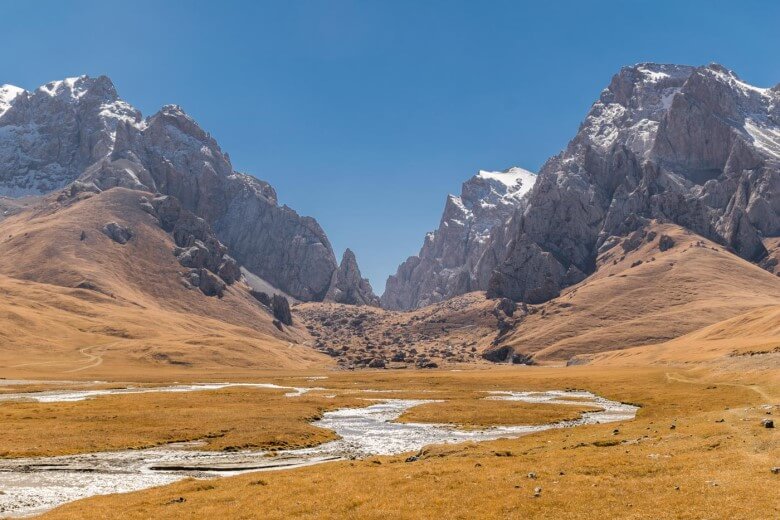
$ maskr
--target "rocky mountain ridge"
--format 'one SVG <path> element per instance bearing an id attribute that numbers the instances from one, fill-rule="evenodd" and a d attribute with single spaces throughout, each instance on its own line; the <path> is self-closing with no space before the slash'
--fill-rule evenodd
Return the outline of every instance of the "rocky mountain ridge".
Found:
<path id="1" fill-rule="evenodd" d="M 0 194 L 14 197 L 49 193 L 74 182 L 104 190 L 119 186 L 175 197 L 184 209 L 205 220 L 234 257 L 243 267 L 300 301 L 320 301 L 326 298 L 338 266 L 334 253 L 325 233 L 313 218 L 299 216 L 293 209 L 278 204 L 275 191 L 268 183 L 233 170 L 229 156 L 221 150 L 217 142 L 177 105 L 166 105 L 157 113 L 144 119 L 139 111 L 120 99 L 110 79 L 104 76 L 96 78 L 83 76 L 49 83 L 31 92 L 7 84 L 0 88 Z M 349 288 L 362 301 L 376 299 L 367 284 Z"/>
<path id="2" fill-rule="evenodd" d="M 505 297 L 528 303 L 541 303 L 556 297 L 564 287 L 576 284 L 595 272 L 597 257 L 652 221 L 675 223 L 728 248 L 732 252 L 773 272 L 777 265 L 777 245 L 780 228 L 780 86 L 759 89 L 742 81 L 734 72 L 716 64 L 699 67 L 681 65 L 642 63 L 620 69 L 594 104 L 565 150 L 545 162 L 531 191 L 503 222 L 492 226 L 477 256 L 464 263 L 462 252 L 449 253 L 450 244 L 463 244 L 463 225 L 459 231 L 457 221 L 467 222 L 456 199 L 449 200 L 439 231 L 428 236 L 420 254 L 405 261 L 389 280 L 382 302 L 390 308 L 412 308 L 474 289 L 486 289 L 489 297 Z"/>
<path id="3" fill-rule="evenodd" d="M 491 271 L 488 294 L 536 303 L 555 297 L 562 287 L 575 283 L 594 271 L 596 255 L 615 245 L 618 238 L 647 225 L 650 219 L 673 222 L 725 246 L 747 260 L 757 262 L 766 256 L 765 238 L 780 235 L 780 139 L 780 88 L 762 89 L 746 84 L 734 73 L 717 64 L 700 67 L 643 63 L 622 69 L 602 93 L 566 150 L 546 163 L 523 211 L 516 213 L 507 226 L 491 236 L 490 255 L 483 255 L 483 260 L 497 259 L 479 267 Z"/>
<path id="4" fill-rule="evenodd" d="M 463 183 L 460 196 L 448 195 L 438 229 L 427 234 L 419 254 L 409 258 L 399 266 L 396 274 L 389 277 L 381 301 L 384 308 L 398 310 L 409 310 L 436 303 L 467 292 L 487 289 L 487 280 L 479 276 L 475 269 L 487 243 L 491 230 L 509 219 L 515 210 L 523 206 L 525 197 L 536 181 L 536 174 L 518 167 L 514 167 L 501 172 L 481 171 Z"/>

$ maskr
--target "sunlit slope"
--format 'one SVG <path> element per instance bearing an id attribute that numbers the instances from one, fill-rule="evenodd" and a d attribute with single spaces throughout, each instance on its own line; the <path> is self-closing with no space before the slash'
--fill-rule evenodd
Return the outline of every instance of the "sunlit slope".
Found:
<path id="1" fill-rule="evenodd" d="M 718 360 L 722 362 L 755 365 L 780 372 L 780 306 L 771 306 L 754 310 L 738 316 L 714 324 L 664 343 L 599 354 L 586 358 L 589 363 L 604 365 L 622 364 L 643 365 L 655 363 L 669 363 L 682 362 L 691 363 Z"/>
<path id="2" fill-rule="evenodd" d="M 677 226 L 664 224 L 654 226 L 650 231 L 656 233 L 653 240 L 644 239 L 638 248 L 627 253 L 618 245 L 599 256 L 597 272 L 580 284 L 569 289 L 559 297 L 536 309 L 515 330 L 507 342 L 520 352 L 534 354 L 538 360 L 563 361 L 576 355 L 600 352 L 663 342 L 752 310 L 780 304 L 780 278 L 730 253 L 720 246 Z M 664 235 L 671 237 L 675 245 L 664 252 L 659 249 L 659 238 Z"/>
<path id="3" fill-rule="evenodd" d="M 183 269 L 173 257 L 173 241 L 139 205 L 140 192 L 117 189 L 64 205 L 52 199 L 0 223 L 0 367 L 7 373 L 62 374 L 76 369 L 75 375 L 100 374 L 123 370 L 158 371 L 195 371 L 209 369 L 296 368 L 330 363 L 327 358 L 298 345 L 306 336 L 295 327 L 280 331 L 272 324 L 273 318 L 248 292 L 240 282 L 228 288 L 223 298 L 209 297 L 182 284 Z M 108 221 L 131 227 L 134 237 L 125 245 L 116 244 L 101 231 Z"/>

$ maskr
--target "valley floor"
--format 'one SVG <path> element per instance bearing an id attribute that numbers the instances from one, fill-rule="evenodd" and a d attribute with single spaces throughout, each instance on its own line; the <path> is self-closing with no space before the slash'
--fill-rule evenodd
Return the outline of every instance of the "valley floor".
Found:
<path id="1" fill-rule="evenodd" d="M 486 391 L 580 389 L 641 407 L 635 420 L 545 431 L 509 440 L 430 446 L 416 453 L 326 463 L 302 468 L 213 479 L 193 479 L 133 493 L 95 497 L 71 503 L 46 513 L 43 518 L 113 518 L 119 510 L 125 518 L 578 518 L 776 518 L 780 515 L 779 476 L 771 471 L 780 464 L 780 441 L 776 429 L 762 427 L 762 421 L 780 415 L 780 353 L 767 353 L 758 364 L 752 356 L 741 357 L 724 364 L 637 366 L 525 367 L 430 371 L 410 370 L 349 372 L 321 371 L 228 375 L 214 379 L 261 380 L 284 386 L 323 388 L 297 397 L 284 397 L 285 390 L 237 387 L 186 393 L 154 393 L 104 396 L 71 403 L 0 403 L 0 436 L 4 457 L 85 452 L 156 445 L 174 441 L 206 439 L 205 450 L 225 450 L 248 447 L 267 449 L 313 445 L 332 438 L 331 433 L 308 423 L 328 409 L 367 405 L 381 398 L 432 399 L 444 401 L 414 408 L 399 420 L 449 422 L 472 428 L 493 424 L 531 424 L 563 419 L 580 409 L 483 400 Z M 72 383 L 31 386 L 3 385 L 0 393 L 72 387 Z M 86 381 L 74 387 L 93 387 Z M 117 383 L 97 387 L 127 386 Z"/>

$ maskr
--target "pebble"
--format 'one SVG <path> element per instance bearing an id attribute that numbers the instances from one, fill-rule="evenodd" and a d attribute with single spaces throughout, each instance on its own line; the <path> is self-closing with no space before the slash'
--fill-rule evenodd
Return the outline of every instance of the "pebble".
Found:
<path id="1" fill-rule="evenodd" d="M 764 419 L 763 421 L 762 419 L 761 425 L 765 428 L 774 428 L 774 424 L 773 420 L 769 419 Z"/>
<path id="2" fill-rule="evenodd" d="M 540 487 L 536 487 L 534 490 L 534 494 L 533 496 L 537 498 L 541 496 L 542 488 Z"/>
<path id="3" fill-rule="evenodd" d="M 536 479 L 537 477 L 536 473 L 532 472 L 531 472 L 526 476 L 530 479 Z"/>

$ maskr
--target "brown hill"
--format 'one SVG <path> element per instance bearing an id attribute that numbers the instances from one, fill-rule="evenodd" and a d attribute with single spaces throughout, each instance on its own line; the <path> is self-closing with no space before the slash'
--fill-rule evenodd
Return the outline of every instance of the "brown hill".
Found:
<path id="1" fill-rule="evenodd" d="M 601 365 L 644 365 L 654 363 L 688 363 L 716 361 L 721 365 L 738 365 L 744 369 L 753 361 L 762 368 L 780 370 L 780 306 L 776 305 L 757 309 L 726 320 L 721 321 L 664 343 L 608 352 L 591 356 L 584 356 L 584 361 Z"/>
<path id="2" fill-rule="evenodd" d="M 173 255 L 174 242 L 152 216 L 142 210 L 138 199 L 145 193 L 117 188 L 97 194 L 59 201 L 53 196 L 0 222 L 0 321 L 0 363 L 6 373 L 60 374 L 75 370 L 71 375 L 97 375 L 127 368 L 150 374 L 158 370 L 200 372 L 215 367 L 232 370 L 272 368 L 299 368 L 328 362 L 328 358 L 296 344 L 307 335 L 300 329 L 284 327 L 282 332 L 273 325 L 273 316 L 251 296 L 243 282 L 228 286 L 222 298 L 206 296 L 198 290 L 185 287 L 181 280 L 184 270 Z M 133 238 L 124 245 L 114 242 L 101 230 L 110 221 L 132 229 Z"/>
<path id="3" fill-rule="evenodd" d="M 632 236 L 599 255 L 597 272 L 548 303 L 533 307 L 502 344 L 542 361 L 563 361 L 579 354 L 600 352 L 663 342 L 752 310 L 780 304 L 780 278 L 727 251 L 721 246 L 677 226 L 669 224 L 657 224 Z M 667 245 L 673 243 L 669 249 L 661 250 L 660 241 L 665 235 Z"/>

